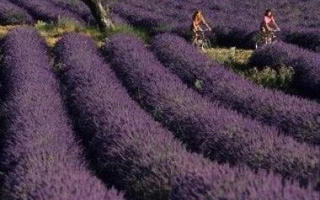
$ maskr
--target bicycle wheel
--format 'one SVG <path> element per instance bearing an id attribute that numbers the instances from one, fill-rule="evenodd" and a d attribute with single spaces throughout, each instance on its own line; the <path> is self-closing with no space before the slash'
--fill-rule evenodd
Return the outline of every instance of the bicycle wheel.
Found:
<path id="1" fill-rule="evenodd" d="M 266 42 L 264 38 L 260 38 L 260 39 L 256 41 L 255 45 L 255 49 L 257 49 L 262 47 L 267 44 L 266 43 Z"/>
<path id="2" fill-rule="evenodd" d="M 201 48 L 202 42 L 202 40 L 198 38 L 193 38 L 192 41 L 192 45 L 198 48 Z"/>
<path id="3" fill-rule="evenodd" d="M 203 45 L 202 45 L 204 49 L 207 49 L 211 48 L 211 44 L 209 39 L 205 39 L 203 42 Z"/>
<path id="4" fill-rule="evenodd" d="M 194 45 L 196 45 L 196 41 L 194 37 L 192 37 L 190 41 L 192 45 L 196 46 Z"/>
<path id="5" fill-rule="evenodd" d="M 260 32 L 258 33 L 254 36 L 255 45 L 255 49 L 261 48 L 261 47 L 265 45 L 265 38 L 263 33 Z"/>

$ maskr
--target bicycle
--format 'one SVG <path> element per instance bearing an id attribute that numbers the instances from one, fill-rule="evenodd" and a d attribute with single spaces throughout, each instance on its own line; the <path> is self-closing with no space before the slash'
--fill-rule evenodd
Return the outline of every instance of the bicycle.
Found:
<path id="1" fill-rule="evenodd" d="M 257 49 L 262 47 L 266 45 L 275 43 L 279 40 L 275 33 L 280 31 L 280 29 L 272 29 L 266 32 L 262 32 L 260 33 L 258 38 L 255 44 L 255 48 Z"/>
<path id="2" fill-rule="evenodd" d="M 205 49 L 207 49 L 211 47 L 210 40 L 206 38 L 205 33 L 205 32 L 210 31 L 212 30 L 208 29 L 201 29 L 197 32 L 200 33 L 196 36 L 195 34 L 192 38 L 192 45 L 193 45 L 202 50 L 205 51 Z"/>

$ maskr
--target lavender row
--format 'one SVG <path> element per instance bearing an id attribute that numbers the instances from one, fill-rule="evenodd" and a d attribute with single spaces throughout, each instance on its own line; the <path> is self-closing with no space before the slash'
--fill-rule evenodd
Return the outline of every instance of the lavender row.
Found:
<path id="1" fill-rule="evenodd" d="M 155 14 L 154 12 L 139 8 L 140 7 L 135 7 L 125 3 L 120 2 L 116 4 L 112 8 L 115 13 L 124 18 L 128 21 L 133 25 L 138 27 L 143 28 L 150 32 L 152 34 L 154 34 L 160 31 L 164 31 L 168 28 L 169 28 L 167 23 L 166 22 L 166 17 L 162 16 L 163 15 Z"/>
<path id="2" fill-rule="evenodd" d="M 265 168 L 278 172 L 285 176 L 289 176 L 295 178 L 305 181 L 312 178 L 315 182 L 319 176 L 315 176 L 319 169 L 319 149 L 309 147 L 306 145 L 298 143 L 291 138 L 285 137 L 275 128 L 264 126 L 257 122 L 243 117 L 235 112 L 219 106 L 217 102 L 212 103 L 208 101 L 182 83 L 180 79 L 172 74 L 157 61 L 153 54 L 145 48 L 143 43 L 136 38 L 128 36 L 119 36 L 112 39 L 108 44 L 107 53 L 113 68 L 134 99 L 143 107 L 154 116 L 154 118 L 170 128 L 175 134 L 179 138 L 192 150 L 203 154 L 211 159 L 234 164 L 245 164 L 255 169 Z"/>
<path id="3" fill-rule="evenodd" d="M 320 59 L 320 55 L 316 53 L 305 50 L 296 46 L 283 43 L 280 42 L 273 45 L 269 45 L 254 52 L 249 61 L 249 65 L 260 66 L 275 66 L 286 65 L 294 68 L 295 73 L 293 79 L 294 87 L 298 89 L 302 94 L 315 98 L 320 98 L 320 65 L 319 67 Z M 320 144 L 320 133 L 318 132 L 316 143 Z M 319 120 L 318 118 L 318 123 L 320 123 Z"/>
<path id="4" fill-rule="evenodd" d="M 50 2 L 51 2 L 56 6 L 62 9 L 67 10 L 71 12 L 80 16 L 88 25 L 92 25 L 96 24 L 96 22 L 90 11 L 89 7 L 80 0 L 64 1 L 66 0 L 46 0 Z M 118 15 L 111 10 L 110 10 L 109 14 L 113 22 L 117 24 L 126 24 L 126 21 Z M 108 3 L 109 6 L 110 4 L 110 2 L 106 1 L 103 0 L 102 3 Z"/>
<path id="5" fill-rule="evenodd" d="M 108 190 L 86 167 L 81 150 L 66 116 L 60 96 L 59 84 L 54 75 L 50 70 L 50 62 L 44 40 L 38 34 L 35 30 L 26 28 L 16 28 L 6 36 L 3 46 L 4 56 L 3 64 L 1 71 L 5 98 L 1 108 L 3 112 L 1 116 L 1 125 L 3 125 L 3 131 L 1 135 L 1 151 L 0 169 L 4 174 L 0 181 L 0 199 L 84 199 L 124 199 L 114 189 Z"/>
<path id="6" fill-rule="evenodd" d="M 127 19 L 132 25 L 140 27 L 144 27 L 153 34 L 161 32 L 172 32 L 178 34 L 184 38 L 189 39 L 193 36 L 190 28 L 192 14 L 197 7 L 185 8 L 179 4 L 173 5 L 169 2 L 166 6 L 156 4 L 148 6 L 144 6 L 148 2 L 133 1 L 135 2 L 121 2 L 117 3 L 113 6 L 113 10 L 121 16 Z M 257 34 L 254 28 L 239 26 L 239 23 L 226 25 L 226 21 L 230 21 L 230 15 L 213 13 L 211 14 L 210 10 L 205 9 L 206 16 L 210 19 L 216 19 L 214 20 L 208 20 L 210 24 L 214 27 L 214 35 L 212 31 L 206 35 L 216 45 L 245 47 L 246 48 L 254 47 L 255 42 L 254 39 Z"/>
<path id="7" fill-rule="evenodd" d="M 282 186 L 279 179 L 272 175 L 266 176 L 263 171 L 256 175 L 246 169 L 232 169 L 225 165 L 220 165 L 210 162 L 196 154 L 188 153 L 183 145 L 174 139 L 172 134 L 157 123 L 132 100 L 110 68 L 99 55 L 93 40 L 81 35 L 72 34 L 64 37 L 58 44 L 56 49 L 60 66 L 62 70 L 60 76 L 65 89 L 64 93 L 67 98 L 68 106 L 78 132 L 85 142 L 93 163 L 101 178 L 115 185 L 125 191 L 128 199 L 219 199 L 297 199 L 317 199 L 317 195 L 302 190 L 293 185 Z"/>
<path id="8" fill-rule="evenodd" d="M 51 3 L 55 6 L 59 8 L 75 14 L 79 16 L 88 24 L 93 24 L 95 21 L 88 6 L 80 0 L 45 0 Z"/>
<path id="9" fill-rule="evenodd" d="M 297 45 L 303 48 L 306 48 L 314 51 L 320 53 L 320 28 L 316 29 L 301 29 L 297 28 L 295 29 L 287 30 L 288 33 L 285 34 L 284 40 L 285 42 Z"/>
<path id="10" fill-rule="evenodd" d="M 174 35 L 164 34 L 155 38 L 152 44 L 152 48 L 158 58 L 162 63 L 191 87 L 199 92 L 213 101 L 218 101 L 225 107 L 231 108 L 265 123 L 280 128 L 288 135 L 292 136 L 298 140 L 320 145 L 320 123 L 319 119 L 320 113 L 320 108 L 319 104 L 303 99 L 284 94 L 278 91 L 274 91 L 252 83 L 243 77 L 231 72 L 201 53 L 182 38 Z M 271 55 L 277 56 L 278 52 L 272 51 Z M 264 63 L 270 58 L 266 58 L 259 63 Z M 196 85 L 197 82 L 201 82 L 201 87 Z M 263 58 L 256 54 L 256 58 Z"/>
<path id="11" fill-rule="evenodd" d="M 237 24 L 245 28 L 254 24 L 259 30 L 259 24 L 266 8 L 272 8 L 279 24 L 294 27 L 314 28 L 320 26 L 318 11 L 320 4 L 318 0 L 312 0 L 307 3 L 296 0 L 291 0 L 291 4 L 287 1 L 281 1 L 273 0 L 262 2 L 254 2 L 251 0 L 236 1 L 228 0 L 224 1 L 214 0 L 198 0 L 197 2 L 190 0 L 181 1 L 171 0 L 156 1 L 138 0 L 124 0 L 120 2 L 164 15 L 169 15 L 175 10 L 177 15 L 186 14 L 190 17 L 196 9 L 201 9 L 208 18 L 214 24 L 230 26 L 230 24 L 235 25 Z"/>
<path id="12" fill-rule="evenodd" d="M 33 23 L 34 20 L 33 20 L 32 16 L 29 15 L 27 11 L 6 0 L 2 0 L 0 3 L 0 24 L 3 25 L 23 24 L 29 24 Z"/>
<path id="13" fill-rule="evenodd" d="M 121 15 L 125 17 L 129 17 L 129 21 L 135 25 L 140 24 L 148 25 L 147 29 L 154 31 L 158 29 L 164 31 L 173 32 L 187 38 L 191 38 L 190 24 L 191 26 L 191 16 L 196 9 L 201 9 L 209 23 L 213 28 L 213 32 L 207 36 L 217 45 L 230 46 L 235 46 L 247 48 L 254 48 L 255 40 L 259 31 L 260 22 L 267 7 L 272 7 L 275 5 L 280 8 L 275 13 L 278 23 L 283 30 L 295 30 L 304 31 L 305 27 L 312 28 L 319 28 L 319 20 L 316 14 L 312 15 L 311 13 L 317 13 L 317 9 L 314 9 L 318 3 L 315 1 L 300 5 L 300 2 L 296 2 L 295 7 L 300 10 L 308 10 L 307 21 L 300 17 L 290 17 L 292 14 L 292 9 L 287 9 L 291 6 L 286 2 L 272 1 L 255 3 L 251 1 L 239 2 L 229 1 L 209 1 L 205 0 L 195 3 L 191 1 L 179 1 L 167 0 L 159 2 L 155 1 L 151 3 L 143 0 L 137 0 L 133 1 L 122 1 L 114 4 L 113 9 Z M 296 33 L 289 31 L 282 31 L 280 37 L 289 42 L 300 43 L 301 40 L 296 37 Z M 309 42 L 302 45 L 306 48 L 314 49 L 318 47 L 313 43 Z M 303 34 L 303 38 L 314 41 L 310 35 Z M 152 21 L 155 23 L 145 23 Z M 161 23 L 161 28 L 158 27 Z M 137 23 L 139 21 L 144 23 Z"/>
<path id="14" fill-rule="evenodd" d="M 77 14 L 68 10 L 69 9 L 59 7 L 52 2 L 47 0 L 43 1 L 44 0 L 27 0 L 29 1 L 21 0 L 9 0 L 13 3 L 28 11 L 35 19 L 40 20 L 52 22 L 56 22 L 60 20 L 66 20 L 64 19 L 72 20 L 79 23 L 84 24 L 85 24 L 85 21 Z"/>

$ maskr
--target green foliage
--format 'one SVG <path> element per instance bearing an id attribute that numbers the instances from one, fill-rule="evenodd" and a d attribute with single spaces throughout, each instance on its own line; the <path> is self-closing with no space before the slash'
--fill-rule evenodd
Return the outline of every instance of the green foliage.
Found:
<path id="1" fill-rule="evenodd" d="M 269 67 L 267 67 L 261 70 L 259 70 L 256 68 L 252 68 L 245 71 L 243 73 L 247 78 L 253 81 L 266 87 L 278 89 L 286 91 L 290 91 L 294 73 L 294 71 L 292 67 L 285 66 L 281 66 L 278 70 L 273 69 Z"/>
<path id="2" fill-rule="evenodd" d="M 97 42 L 98 46 L 102 46 L 105 42 L 105 38 L 107 38 L 115 34 L 122 33 L 135 35 L 139 37 L 146 42 L 150 41 L 150 37 L 147 31 L 141 28 L 137 28 L 129 25 L 115 24 L 115 28 L 105 33 L 101 32 L 98 27 L 90 26 L 83 26 L 67 19 L 62 19 L 55 23 L 49 23 L 38 21 L 35 25 L 36 29 L 41 33 L 41 35 L 45 37 L 50 47 L 55 45 L 55 44 L 64 34 L 72 32 L 83 33 L 90 36 Z"/>
<path id="3" fill-rule="evenodd" d="M 24 21 L 25 17 L 26 16 L 22 13 L 18 12 L 13 12 L 9 14 L 11 15 L 7 17 L 10 18 L 11 24 L 16 24 L 20 22 Z"/>
<path id="4" fill-rule="evenodd" d="M 219 63 L 223 65 L 232 70 L 238 74 L 242 75 L 256 83 L 264 86 L 270 88 L 275 89 L 282 90 L 289 93 L 293 92 L 292 86 L 292 82 L 294 73 L 293 67 L 283 65 L 276 69 L 268 67 L 261 69 L 254 67 L 248 66 L 248 61 L 253 52 L 252 50 L 245 50 L 233 48 L 225 49 L 227 48 L 212 48 L 206 52 L 207 55 L 215 60 Z"/>
<path id="5" fill-rule="evenodd" d="M 203 81 L 198 79 L 197 79 L 194 84 L 195 86 L 198 90 L 202 90 L 203 85 Z"/>
<path id="6" fill-rule="evenodd" d="M 233 48 L 216 48 L 208 49 L 206 52 L 206 54 L 215 60 L 219 63 L 225 65 L 237 65 L 246 64 L 248 60 L 253 52 L 252 50 L 248 50 L 238 49 L 235 47 L 231 47 Z"/>
<path id="7" fill-rule="evenodd" d="M 35 27 L 40 33 L 43 37 L 45 37 L 47 42 L 49 46 L 54 46 L 55 44 L 64 34 L 74 32 L 83 32 L 83 33 L 91 36 L 97 41 L 101 40 L 103 39 L 103 35 L 97 31 L 92 27 L 84 27 L 74 21 L 63 18 L 60 18 L 57 23 L 49 23 L 41 21 L 39 21 L 34 25 Z"/>

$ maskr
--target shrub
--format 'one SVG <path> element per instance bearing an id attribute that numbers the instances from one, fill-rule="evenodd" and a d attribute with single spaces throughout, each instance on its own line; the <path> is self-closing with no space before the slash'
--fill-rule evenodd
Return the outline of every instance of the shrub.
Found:
<path id="1" fill-rule="evenodd" d="M 157 61 L 153 54 L 145 48 L 143 43 L 135 37 L 121 35 L 112 38 L 108 44 L 106 51 L 113 68 L 134 99 L 149 112 L 153 115 L 156 120 L 160 121 L 176 134 L 177 137 L 187 144 L 190 149 L 206 156 L 212 159 L 233 164 L 246 164 L 252 168 L 256 169 L 263 168 L 273 170 L 284 175 L 304 180 L 313 179 L 318 169 L 317 163 L 319 160 L 319 155 L 318 148 L 311 148 L 304 144 L 300 144 L 290 138 L 284 136 L 275 128 L 262 125 L 256 121 L 246 118 L 231 110 L 221 107 L 218 102 L 212 103 L 205 99 L 182 83 L 180 79 L 172 74 Z"/>
<path id="2" fill-rule="evenodd" d="M 25 10 L 13 4 L 10 1 L 4 0 L 1 2 L 0 3 L 0 24 L 3 25 L 22 24 L 29 24 L 33 23 L 34 20 L 33 19 Z"/>
<path id="3" fill-rule="evenodd" d="M 295 44 L 301 47 L 309 49 L 314 51 L 320 53 L 320 29 L 304 29 L 299 28 L 295 29 L 287 31 L 288 33 L 286 34 L 285 41 L 289 43 Z"/>
<path id="4" fill-rule="evenodd" d="M 320 69 L 319 65 L 320 61 L 320 57 L 319 54 L 302 49 L 293 45 L 282 43 L 277 43 L 273 45 L 269 45 L 254 52 L 249 62 L 250 65 L 261 66 L 272 66 L 276 67 L 284 64 L 290 66 L 294 69 L 295 73 L 293 81 L 294 86 L 299 90 L 301 94 L 309 96 L 315 98 L 320 98 Z M 315 142 L 319 143 L 320 139 L 318 138 Z M 317 136 L 320 137 L 320 134 Z"/>
<path id="5" fill-rule="evenodd" d="M 2 131 L 1 136 L 1 152 L 0 169 L 4 174 L 0 181 L 0 199 L 37 199 L 41 200 L 50 199 L 90 199 L 94 200 L 109 199 L 124 199 L 113 189 L 109 190 L 88 170 L 83 158 L 81 149 L 76 139 L 66 115 L 60 96 L 59 85 L 53 73 L 50 72 L 50 63 L 45 43 L 35 30 L 26 28 L 17 28 L 8 33 L 3 45 L 4 53 L 4 59 L 1 71 L 5 98 L 3 99 L 1 119 Z"/>
<path id="6" fill-rule="evenodd" d="M 57 22 L 60 20 L 73 20 L 81 24 L 85 24 L 84 20 L 78 15 L 69 11 L 65 9 L 63 9 L 55 5 L 51 2 L 50 1 L 36 0 L 27 0 L 29 1 L 21 0 L 9 0 L 13 3 L 23 8 L 29 12 L 35 19 L 44 21 L 49 22 Z"/>
<path id="7" fill-rule="evenodd" d="M 284 188 L 276 177 L 264 174 L 256 175 L 246 169 L 232 169 L 227 166 L 209 162 L 198 155 L 189 153 L 181 143 L 174 139 L 172 134 L 157 123 L 131 99 L 113 72 L 100 56 L 94 43 L 91 39 L 81 35 L 72 34 L 64 37 L 59 43 L 56 50 L 61 69 L 60 77 L 64 86 L 69 109 L 77 128 L 87 147 L 91 152 L 91 157 L 102 179 L 106 176 L 109 183 L 109 176 L 113 177 L 111 182 L 125 191 L 128 198 L 133 199 L 224 199 L 256 199 L 257 195 L 263 199 L 289 199 L 298 197 L 314 199 L 318 196 L 310 194 L 292 185 L 288 185 Z"/>
<path id="8" fill-rule="evenodd" d="M 222 66 L 202 54 L 180 37 L 174 35 L 164 34 L 156 37 L 152 44 L 152 48 L 160 61 L 174 73 L 180 77 L 183 81 L 214 102 L 218 100 L 220 104 L 226 107 L 231 108 L 265 123 L 282 129 L 284 133 L 298 140 L 314 144 L 320 144 L 320 120 L 319 122 L 320 109 L 319 104 L 306 100 L 261 87 L 261 86 L 252 83 L 241 76 L 229 71 Z M 250 62 L 256 65 L 263 64 L 270 66 L 284 58 L 279 51 L 271 46 L 269 48 L 265 48 L 255 53 L 256 55 L 266 51 L 265 56 L 253 56 Z M 202 89 L 194 88 L 194 82 L 200 80 L 203 84 Z M 270 48 L 275 50 L 274 54 L 269 53 Z M 286 63 L 288 64 L 294 68 L 293 63 Z M 295 74 L 299 72 L 295 71 Z"/>

